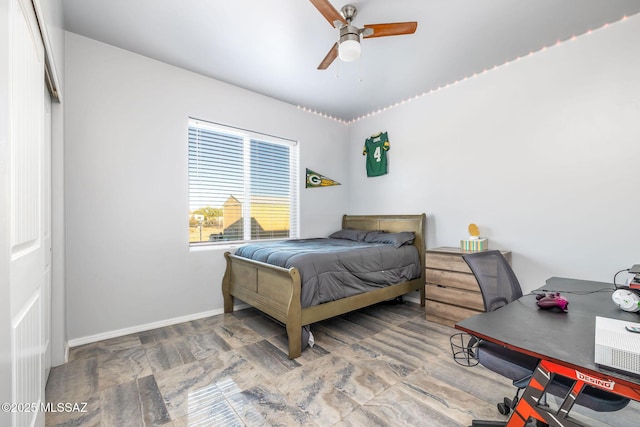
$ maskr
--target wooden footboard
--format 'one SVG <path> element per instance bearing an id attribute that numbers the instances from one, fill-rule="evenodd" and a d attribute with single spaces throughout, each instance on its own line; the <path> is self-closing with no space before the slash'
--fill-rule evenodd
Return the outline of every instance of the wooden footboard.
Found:
<path id="1" fill-rule="evenodd" d="M 288 269 L 236 256 L 226 251 L 225 255 L 227 266 L 222 285 L 225 313 L 233 312 L 234 296 L 286 325 L 289 343 L 289 358 L 295 358 L 301 354 L 301 340 L 302 326 L 300 297 L 301 293 L 301 284 L 299 272 L 296 268 Z"/>
<path id="2" fill-rule="evenodd" d="M 421 306 L 425 307 L 425 282 L 424 263 L 426 214 L 419 215 L 343 216 L 343 228 L 367 230 L 379 230 L 391 232 L 414 231 L 416 235 L 414 245 L 418 248 L 421 262 L 421 276 L 413 280 L 311 307 L 302 309 L 300 300 L 301 290 L 300 272 L 295 268 L 288 269 L 236 256 L 228 252 L 225 255 L 227 266 L 222 285 L 225 313 L 233 312 L 234 297 L 254 307 L 286 325 L 289 344 L 289 358 L 293 359 L 301 355 L 302 326 L 307 325 L 415 291 L 419 291 Z"/>

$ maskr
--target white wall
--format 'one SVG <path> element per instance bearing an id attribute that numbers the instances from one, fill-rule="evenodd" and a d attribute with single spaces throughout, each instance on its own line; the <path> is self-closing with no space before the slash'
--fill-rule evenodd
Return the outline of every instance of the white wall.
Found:
<path id="1" fill-rule="evenodd" d="M 158 322 L 222 309 L 221 281 L 224 270 L 223 249 L 189 251 L 188 240 L 187 121 L 189 116 L 297 140 L 300 144 L 301 228 L 303 237 L 325 235 L 338 228 L 347 203 L 348 187 L 348 126 L 301 110 L 296 107 L 70 33 L 66 33 L 65 135 L 65 198 L 67 265 L 68 335 L 72 345 Z M 307 167 L 339 181 L 343 186 L 318 189 L 304 189 L 304 171 Z"/>
<path id="2" fill-rule="evenodd" d="M 640 154 L 640 17 L 635 16 L 445 88 L 357 122 L 351 125 L 350 213 L 426 212 L 428 216 L 428 247 L 459 246 L 459 240 L 468 236 L 467 225 L 475 222 L 489 239 L 490 248 L 512 250 L 514 269 L 526 291 L 539 287 L 550 276 L 574 277 L 611 282 L 615 272 L 640 262 L 637 238 L 640 234 L 640 205 L 637 160 Z M 391 141 L 389 175 L 367 179 L 361 149 L 367 135 L 387 130 Z"/>

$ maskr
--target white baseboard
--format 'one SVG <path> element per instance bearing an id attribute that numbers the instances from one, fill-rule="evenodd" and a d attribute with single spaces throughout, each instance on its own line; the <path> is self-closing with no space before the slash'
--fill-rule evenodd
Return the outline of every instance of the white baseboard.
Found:
<path id="1" fill-rule="evenodd" d="M 102 333 L 68 340 L 66 360 L 68 360 L 68 350 L 69 348 L 109 339 L 159 328 L 190 321 L 222 314 L 225 311 L 222 308 L 208 311 L 159 321 L 117 330 Z M 249 308 L 248 304 L 241 304 L 234 307 L 234 311 Z"/>

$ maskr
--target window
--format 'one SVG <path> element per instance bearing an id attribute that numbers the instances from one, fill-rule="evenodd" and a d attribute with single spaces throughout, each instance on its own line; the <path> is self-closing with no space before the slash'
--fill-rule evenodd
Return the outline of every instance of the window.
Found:
<path id="1" fill-rule="evenodd" d="M 298 238 L 298 175 L 297 144 L 293 141 L 197 120 L 190 118 L 188 130 L 189 172 L 189 242 L 193 244 L 289 238 Z"/>

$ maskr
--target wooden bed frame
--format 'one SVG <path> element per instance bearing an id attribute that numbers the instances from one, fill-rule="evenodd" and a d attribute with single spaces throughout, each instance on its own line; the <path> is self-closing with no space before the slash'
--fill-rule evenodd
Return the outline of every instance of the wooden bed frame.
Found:
<path id="1" fill-rule="evenodd" d="M 222 286 L 225 313 L 233 313 L 235 297 L 285 324 L 288 336 L 289 350 L 289 358 L 293 359 L 301 355 L 301 327 L 307 325 L 415 291 L 419 291 L 421 307 L 425 305 L 425 242 L 426 214 L 413 215 L 343 215 L 342 228 L 365 230 L 377 230 L 391 232 L 413 231 L 416 237 L 414 243 L 420 253 L 421 274 L 419 278 L 406 282 L 306 308 L 301 308 L 301 284 L 299 272 L 296 268 L 287 269 L 233 255 L 229 251 L 224 254 L 227 264 Z"/>

